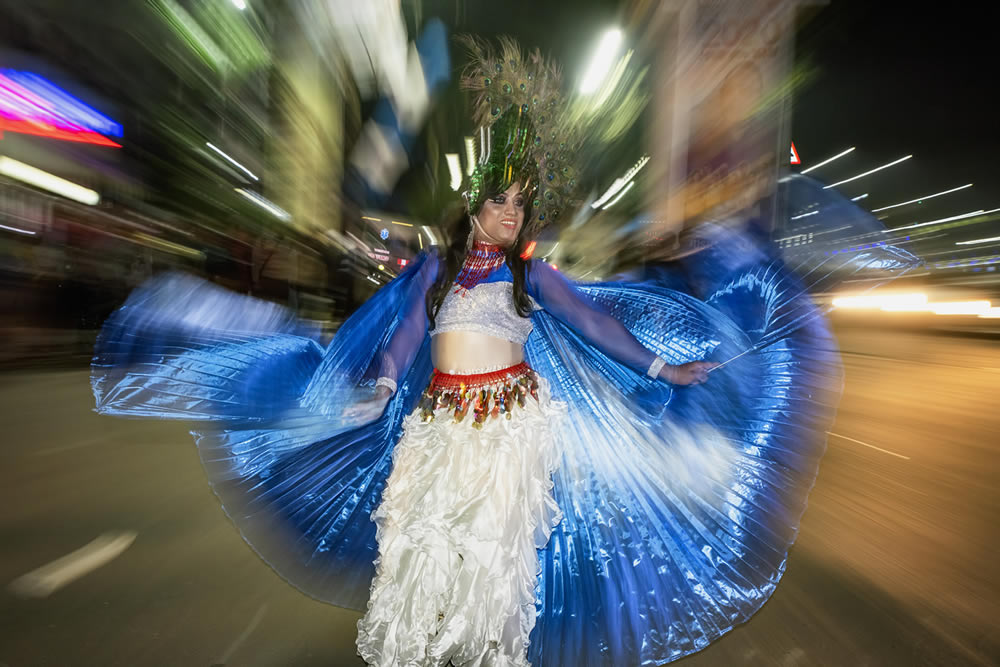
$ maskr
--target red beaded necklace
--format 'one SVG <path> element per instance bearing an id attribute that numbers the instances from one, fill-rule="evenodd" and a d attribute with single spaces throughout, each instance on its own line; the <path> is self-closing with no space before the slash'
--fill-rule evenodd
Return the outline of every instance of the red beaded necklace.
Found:
<path id="1" fill-rule="evenodd" d="M 476 241 L 471 249 L 467 254 L 462 268 L 454 283 L 467 290 L 470 289 L 479 283 L 491 272 L 505 262 L 505 253 L 502 247 L 492 244 Z"/>

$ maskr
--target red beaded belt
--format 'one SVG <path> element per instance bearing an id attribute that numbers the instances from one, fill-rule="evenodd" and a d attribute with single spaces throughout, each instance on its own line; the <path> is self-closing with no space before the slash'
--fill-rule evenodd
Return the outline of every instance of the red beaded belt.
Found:
<path id="1" fill-rule="evenodd" d="M 527 363 L 522 363 L 493 372 L 466 375 L 448 374 L 434 370 L 431 380 L 418 405 L 424 422 L 434 420 L 436 410 L 443 409 L 453 413 L 455 422 L 461 422 L 471 409 L 473 413 L 473 426 L 479 429 L 488 417 L 497 418 L 502 414 L 509 420 L 515 405 L 524 407 L 528 394 L 537 399 L 538 378 Z"/>

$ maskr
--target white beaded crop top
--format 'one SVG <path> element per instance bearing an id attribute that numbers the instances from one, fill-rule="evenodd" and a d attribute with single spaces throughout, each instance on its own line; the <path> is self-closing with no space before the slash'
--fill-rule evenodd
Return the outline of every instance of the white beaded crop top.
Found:
<path id="1" fill-rule="evenodd" d="M 435 329 L 428 331 L 431 336 L 448 331 L 467 331 L 480 333 L 523 345 L 533 330 L 532 319 L 518 315 L 512 296 L 513 287 L 511 282 L 498 275 L 499 280 L 480 283 L 468 289 L 457 285 L 448 293 L 435 317 Z M 532 298 L 532 309 L 539 308 Z M 498 273 L 507 268 L 503 267 Z"/>
<path id="2" fill-rule="evenodd" d="M 525 346 L 533 330 L 532 318 L 519 316 L 514 304 L 512 275 L 497 247 L 477 243 L 467 255 L 466 262 L 435 315 L 435 327 L 428 331 L 423 296 L 431 286 L 441 264 L 436 255 L 426 258 L 417 276 L 422 296 L 414 301 L 382 353 L 377 384 L 395 391 L 397 382 L 410 366 L 424 337 L 452 331 L 466 331 L 480 333 Z M 644 346 L 617 320 L 609 315 L 587 294 L 579 290 L 547 263 L 528 262 L 526 285 L 532 311 L 543 310 L 551 317 L 574 330 L 588 342 L 616 361 L 651 377 L 657 378 L 666 361 Z"/>

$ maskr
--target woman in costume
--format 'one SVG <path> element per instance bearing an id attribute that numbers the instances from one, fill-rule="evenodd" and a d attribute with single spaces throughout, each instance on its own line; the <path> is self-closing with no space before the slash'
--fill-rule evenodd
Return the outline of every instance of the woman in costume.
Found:
<path id="1" fill-rule="evenodd" d="M 375 515 L 379 553 L 367 614 L 359 623 L 358 651 L 371 665 L 527 665 L 525 652 L 534 621 L 538 555 L 561 512 L 551 493 L 551 475 L 561 456 L 551 431 L 558 429 L 564 407 L 552 401 L 546 380 L 537 376 L 524 359 L 524 344 L 532 331 L 531 311 L 540 307 L 578 331 L 593 345 L 635 371 L 683 385 L 705 382 L 711 364 L 699 361 L 674 366 L 644 347 L 618 322 L 581 296 L 546 263 L 523 261 L 525 219 L 530 220 L 538 167 L 531 161 L 511 157 L 527 150 L 518 144 L 534 134 L 521 109 L 512 109 L 493 126 L 492 153 L 505 159 L 481 165 L 482 185 L 470 194 L 468 232 L 457 234 L 444 262 L 432 255 L 423 261 L 418 282 L 428 285 L 427 296 L 418 299 L 385 351 L 376 388 L 384 401 L 397 390 L 398 368 L 405 365 L 429 332 L 435 370 L 418 406 L 404 421 L 403 436 L 393 452 L 393 467 Z"/>
<path id="2" fill-rule="evenodd" d="M 479 93 L 480 155 L 466 188 L 469 217 L 444 254 L 425 253 L 349 318 L 325 348 L 289 312 L 182 276 L 166 275 L 137 290 L 105 326 L 97 345 L 91 377 L 99 413 L 198 421 L 195 440 L 213 489 L 248 544 L 289 582 L 316 599 L 366 612 L 359 623 L 358 652 L 374 665 L 654 665 L 693 653 L 747 619 L 767 600 L 781 575 L 815 476 L 839 387 L 837 354 L 821 318 L 811 317 L 795 278 L 767 256 L 703 283 L 705 301 L 651 283 L 574 285 L 545 263 L 524 261 L 520 253 L 538 226 L 558 217 L 574 184 L 565 144 L 551 127 L 558 81 L 553 70 L 507 43 L 499 55 L 480 50 L 466 85 Z M 708 360 L 734 360 L 704 384 Z"/>

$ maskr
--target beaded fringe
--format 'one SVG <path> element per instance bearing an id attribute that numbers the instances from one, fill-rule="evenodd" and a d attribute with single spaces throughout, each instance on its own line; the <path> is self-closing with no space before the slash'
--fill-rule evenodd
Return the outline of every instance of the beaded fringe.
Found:
<path id="1" fill-rule="evenodd" d="M 472 375 L 450 375 L 435 370 L 430 383 L 418 404 L 423 422 L 433 421 L 437 410 L 445 409 L 452 414 L 455 423 L 462 422 L 471 410 L 473 414 L 472 427 L 481 428 L 487 418 L 497 418 L 501 415 L 510 420 L 515 406 L 524 408 L 528 395 L 538 401 L 538 378 L 526 362 L 494 372 Z"/>

